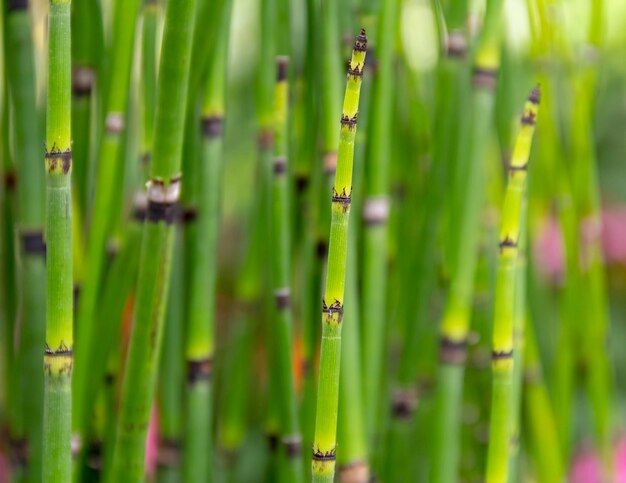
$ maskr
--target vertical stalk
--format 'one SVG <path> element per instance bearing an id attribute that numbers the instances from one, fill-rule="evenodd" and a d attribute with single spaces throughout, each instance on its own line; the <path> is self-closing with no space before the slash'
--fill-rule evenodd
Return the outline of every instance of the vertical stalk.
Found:
<path id="1" fill-rule="evenodd" d="M 73 356 L 73 291 L 72 268 L 71 207 L 71 27 L 70 22 L 71 0 L 51 0 L 49 6 L 48 33 L 48 86 L 45 167 L 47 187 L 46 192 L 47 290 L 47 310 L 44 361 L 45 387 L 44 395 L 43 478 L 44 482 L 71 481 L 71 387 Z"/>
<path id="2" fill-rule="evenodd" d="M 145 441 L 152 404 L 171 264 L 174 223 L 180 189 L 180 158 L 182 150 L 184 120 L 188 89 L 191 44 L 196 1 L 171 0 L 167 3 L 157 98 L 153 155 L 147 191 L 148 205 L 143 237 L 133 325 L 122 386 L 120 409 L 112 470 L 109 481 L 114 482 L 120 481 L 143 482 Z"/>
<path id="3" fill-rule="evenodd" d="M 143 98 L 143 142 L 141 148 L 141 161 L 145 171 L 151 157 L 151 152 L 153 141 L 157 76 L 157 25 L 159 21 L 161 13 L 161 8 L 159 4 L 159 0 L 143 0 L 143 11 L 142 52 L 142 74 L 141 78 Z"/>
<path id="4" fill-rule="evenodd" d="M 538 86 L 531 93 L 525 106 L 520 129 L 512 156 L 509 168 L 509 178 L 503 206 L 500 236 L 500 251 L 496 284 L 494 314 L 492 359 L 493 385 L 486 478 L 487 483 L 503 483 L 508 481 L 510 432 L 512 413 L 512 387 L 514 344 L 514 332 L 513 327 L 515 315 L 516 270 L 520 232 L 522 222 L 528 163 L 540 97 Z"/>
<path id="5" fill-rule="evenodd" d="M 456 167 L 455 179 L 461 180 L 459 200 L 452 208 L 452 219 L 454 235 L 455 244 L 451 251 L 452 270 L 449 294 L 441 323 L 440 348 L 439 358 L 440 362 L 436 393 L 434 460 L 431 481 L 447 483 L 455 481 L 458 477 L 460 437 L 460 422 L 467 340 L 469 329 L 480 233 L 480 215 L 483 204 L 487 159 L 487 144 L 492 127 L 494 98 L 500 58 L 500 20 L 503 4 L 502 0 L 488 0 L 483 27 L 474 56 L 473 81 L 467 124 L 470 130 L 467 140 L 459 149 L 463 149 Z"/>
<path id="6" fill-rule="evenodd" d="M 272 241 L 273 249 L 271 253 L 272 267 L 272 284 L 275 302 L 274 318 L 275 322 L 270 330 L 270 344 L 273 383 L 278 397 L 274 402 L 278 407 L 279 421 L 279 430 L 281 441 L 281 476 L 288 481 L 303 481 L 303 469 L 301 459 L 301 437 L 299 427 L 297 403 L 292 368 L 292 328 L 293 322 L 291 302 L 291 288 L 290 283 L 291 265 L 289 193 L 288 144 L 289 91 L 288 86 L 288 57 L 277 57 L 277 75 L 274 99 L 274 151 L 271 208 Z"/>
<path id="7" fill-rule="evenodd" d="M 104 94 L 104 133 L 102 134 L 98 153 L 98 165 L 95 190 L 87 241 L 87 250 L 85 264 L 85 278 L 78 309 L 77 322 L 78 331 L 76 349 L 77 368 L 74 380 L 74 399 L 75 411 L 73 424 L 75 433 L 79 434 L 85 430 L 95 396 L 99 386 L 90 383 L 89 369 L 93 361 L 92 356 L 94 347 L 98 342 L 100 336 L 96 322 L 97 318 L 98 298 L 101 289 L 106 257 L 106 241 L 113 228 L 119 214 L 116 202 L 122 195 L 123 177 L 119 175 L 122 156 L 122 140 L 125 129 L 126 112 L 128 101 L 133 48 L 140 0 L 118 0 L 115 6 L 114 31 L 109 70 L 110 74 Z"/>
<path id="8" fill-rule="evenodd" d="M 380 387 L 384 364 L 385 328 L 390 317 L 386 314 L 388 265 L 389 174 L 392 127 L 392 113 L 395 79 L 393 57 L 399 4 L 398 0 L 388 0 L 382 3 L 377 31 L 376 56 L 378 64 L 373 81 L 373 89 L 370 107 L 365 165 L 365 195 L 363 211 L 363 257 L 362 334 L 363 398 L 368 441 L 374 447 L 380 419 Z"/>
<path id="9" fill-rule="evenodd" d="M 312 473 L 314 482 L 332 482 L 335 473 L 337 417 L 341 344 L 341 332 L 344 308 L 343 304 L 347 247 L 348 223 L 352 190 L 352 169 L 357 122 L 359 96 L 366 52 L 367 40 L 364 29 L 356 39 L 348 69 L 347 82 L 341 120 L 340 138 L 335 179 L 332 194 L 331 224 L 326 283 L 322 312 L 322 334 L 315 434 L 313 449 Z"/>
<path id="10" fill-rule="evenodd" d="M 215 459 L 211 456 L 213 445 L 212 430 L 213 408 L 213 364 L 215 340 L 217 257 L 219 233 L 223 139 L 226 69 L 228 50 L 228 36 L 230 32 L 230 2 L 227 2 L 221 15 L 215 44 L 212 51 L 200 125 L 202 137 L 197 174 L 197 213 L 194 220 L 196 231 L 190 232 L 192 238 L 186 247 L 191 250 L 190 256 L 193 261 L 190 271 L 187 317 L 187 330 L 185 356 L 187 367 L 185 440 L 184 444 L 183 479 L 190 482 L 214 480 Z"/>
<path id="11" fill-rule="evenodd" d="M 40 133 L 36 103 L 36 84 L 33 45 L 28 6 L 28 2 L 7 1 L 5 3 L 5 48 L 6 72 L 13 114 L 14 148 L 13 152 L 17 173 L 17 218 L 16 229 L 18 236 L 17 260 L 18 306 L 19 317 L 15 330 L 19 336 L 16 350 L 17 400 L 22 409 L 21 434 L 13 436 L 23 439 L 28 448 L 27 481 L 39 481 L 41 473 L 44 380 L 41 368 L 41 348 L 44 342 L 45 320 L 45 247 L 43 235 L 44 209 L 44 174 L 40 162 Z"/>

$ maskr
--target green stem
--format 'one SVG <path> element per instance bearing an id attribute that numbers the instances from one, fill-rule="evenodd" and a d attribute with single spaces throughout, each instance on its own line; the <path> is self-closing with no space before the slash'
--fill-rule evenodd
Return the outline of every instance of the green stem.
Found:
<path id="1" fill-rule="evenodd" d="M 47 281 L 47 312 L 44 360 L 45 388 L 44 394 L 43 477 L 44 482 L 71 481 L 71 385 L 73 358 L 73 291 L 72 268 L 71 207 L 71 29 L 70 21 L 71 0 L 51 0 L 48 24 L 49 40 L 48 87 L 45 165 L 47 182 L 46 199 Z"/>
<path id="2" fill-rule="evenodd" d="M 342 323 L 344 308 L 344 291 L 347 248 L 348 223 L 352 190 L 352 170 L 359 98 L 367 41 L 364 29 L 356 39 L 349 67 L 341 123 L 340 138 L 335 179 L 332 195 L 332 214 L 329 246 L 327 275 L 322 314 L 322 335 L 315 433 L 313 448 L 312 473 L 314 482 L 332 482 L 335 471 L 337 417 Z"/>
<path id="3" fill-rule="evenodd" d="M 182 151 L 185 110 L 187 103 L 191 45 L 196 1 L 171 0 L 167 3 L 157 99 L 153 155 L 147 193 L 148 197 L 147 219 L 144 228 L 134 318 L 122 388 L 113 466 L 109 481 L 114 482 L 120 481 L 143 482 L 145 441 L 153 398 L 171 264 L 174 216 L 178 202 L 180 186 L 180 159 Z"/>

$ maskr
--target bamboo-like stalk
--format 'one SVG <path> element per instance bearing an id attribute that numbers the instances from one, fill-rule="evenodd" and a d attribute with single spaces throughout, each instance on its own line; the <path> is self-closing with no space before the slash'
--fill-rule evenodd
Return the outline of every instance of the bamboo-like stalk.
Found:
<path id="1" fill-rule="evenodd" d="M 349 65 L 341 122 L 340 138 L 335 179 L 332 195 L 332 215 L 325 294 L 323 299 L 322 334 L 315 434 L 313 449 L 312 474 L 314 482 L 332 482 L 335 471 L 337 412 L 338 403 L 342 321 L 344 309 L 343 305 L 347 246 L 348 223 L 352 190 L 352 169 L 357 121 L 359 97 L 366 50 L 367 40 L 364 29 L 356 39 Z"/>
<path id="2" fill-rule="evenodd" d="M 489 443 L 486 476 L 487 483 L 503 483 L 508 481 L 510 431 L 512 412 L 512 382 L 513 370 L 515 302 L 518 248 L 523 213 L 522 208 L 525 195 L 528 164 L 540 98 L 539 87 L 532 91 L 524 108 L 521 125 L 509 167 L 509 179 L 502 211 L 500 238 L 500 249 L 495 296 L 492 363 L 493 379 L 492 405 L 491 409 Z"/>
<path id="3" fill-rule="evenodd" d="M 191 42 L 196 1 L 170 0 L 167 4 L 159 75 L 161 79 L 158 86 L 153 155 L 147 192 L 148 200 L 147 218 L 144 227 L 134 319 L 122 387 L 120 409 L 112 471 L 108 481 L 143 481 L 145 441 L 154 389 L 161 337 L 166 295 L 168 290 L 173 238 L 173 226 L 180 190 L 180 159 L 182 148 L 184 119 L 188 88 Z"/>
<path id="4" fill-rule="evenodd" d="M 525 329 L 523 401 L 524 411 L 524 425 L 523 430 L 528 439 L 529 452 L 534 462 L 538 481 L 544 483 L 563 481 L 564 471 L 560 443 L 553 408 L 545 382 L 538 350 L 535 331 L 532 321 L 527 322 Z"/>
<path id="5" fill-rule="evenodd" d="M 36 104 L 34 56 L 28 2 L 5 1 L 5 52 L 7 80 L 10 88 L 10 100 L 13 107 L 14 156 L 17 173 L 17 197 L 16 230 L 18 234 L 18 310 L 20 315 L 15 330 L 19 335 L 18 340 L 16 367 L 17 400 L 21 408 L 20 435 L 13 435 L 23 440 L 28 453 L 26 481 L 37 481 L 41 476 L 44 374 L 41 370 L 41 348 L 44 342 L 46 277 L 45 260 L 45 247 L 43 237 L 44 207 L 44 173 L 42 169 L 39 148 L 40 132 Z"/>
<path id="6" fill-rule="evenodd" d="M 164 325 L 164 340 L 168 342 L 163 346 L 159 367 L 158 400 L 158 412 L 159 434 L 157 454 L 156 482 L 161 483 L 173 483 L 180 482 L 182 478 L 181 463 L 181 455 L 184 417 L 183 412 L 183 393 L 185 368 L 184 363 L 184 290 L 185 286 L 183 264 L 181 231 L 178 226 L 175 235 L 173 262 L 167 309 Z"/>
<path id="7" fill-rule="evenodd" d="M 80 329 L 77 336 L 76 353 L 77 366 L 73 388 L 73 402 L 75 406 L 73 429 L 78 436 L 84 431 L 90 414 L 91 404 L 100 386 L 90 384 L 90 369 L 92 362 L 93 349 L 100 337 L 95 320 L 99 293 L 101 288 L 106 252 L 106 241 L 119 215 L 116 201 L 122 197 L 122 185 L 119 174 L 122 156 L 122 137 L 125 129 L 126 113 L 129 92 L 130 74 L 136 27 L 140 4 L 139 0 L 124 0 L 116 3 L 114 24 L 113 28 L 115 32 L 111 53 L 110 76 L 107 81 L 103 105 L 105 119 L 98 154 L 98 165 L 95 190 L 89 230 L 87 238 L 87 250 L 85 262 L 85 280 L 82 288 L 77 318 L 77 325 Z"/>
<path id="8" fill-rule="evenodd" d="M 271 253 L 272 267 L 272 283 L 275 302 L 274 323 L 269 331 L 271 344 L 269 348 L 273 382 L 277 395 L 275 403 L 278 407 L 281 450 L 281 477 L 289 481 L 303 481 L 303 468 L 301 458 L 301 437 L 299 427 L 297 402 L 294 386 L 294 376 L 292 370 L 292 328 L 293 322 L 291 302 L 291 246 L 290 237 L 291 233 L 289 205 L 288 129 L 289 110 L 288 57 L 277 57 L 277 74 L 274 101 L 274 151 L 271 208 L 272 241 L 273 249 Z"/>
<path id="9" fill-rule="evenodd" d="M 102 15 L 100 2 L 96 0 L 88 0 L 75 3 L 72 12 L 72 28 L 73 32 L 72 53 L 72 123 L 74 127 L 73 138 L 73 158 L 75 162 L 73 177 L 74 193 L 80 212 L 84 214 L 88 213 L 89 195 L 92 184 L 92 158 L 90 154 L 92 145 L 92 129 L 97 113 L 97 104 L 96 95 L 101 90 L 102 56 L 104 45 Z"/>
<path id="10" fill-rule="evenodd" d="M 157 74 L 157 28 L 161 13 L 161 7 L 158 0 L 143 0 L 142 18 L 143 16 L 142 45 L 142 73 L 141 80 L 143 99 L 142 107 L 143 117 L 143 140 L 141 150 L 141 159 L 143 167 L 146 170 L 151 157 L 151 152 L 153 141 Z"/>
<path id="11" fill-rule="evenodd" d="M 71 481 L 71 388 L 73 357 L 73 300 L 71 214 L 71 34 L 70 16 L 71 0 L 51 0 L 49 6 L 48 34 L 49 56 L 45 167 L 47 184 L 46 195 L 47 291 L 47 308 L 44 362 L 45 385 L 44 398 L 43 480 L 47 482 L 58 481 Z"/>
<path id="12" fill-rule="evenodd" d="M 433 431 L 435 435 L 433 470 L 430 481 L 446 483 L 456 481 L 458 474 L 460 435 L 460 422 L 466 349 L 477 260 L 480 229 L 480 214 L 483 204 L 486 169 L 487 141 L 492 127 L 494 96 L 500 58 L 500 20 L 503 4 L 502 0 L 489 0 L 483 26 L 473 60 L 473 87 L 469 106 L 468 123 L 470 131 L 465 143 L 458 149 L 463 149 L 456 167 L 455 178 L 464 182 L 458 184 L 462 192 L 457 195 L 462 202 L 455 203 L 453 207 L 452 222 L 459 225 L 452 228 L 455 244 L 451 252 L 452 268 L 450 289 L 441 325 L 440 365 L 437 383 L 435 419 Z"/>
<path id="13" fill-rule="evenodd" d="M 388 252 L 389 176 L 392 123 L 392 112 L 395 75 L 393 61 L 394 47 L 399 5 L 398 0 L 387 0 L 381 4 L 377 30 L 376 59 L 378 63 L 373 80 L 373 91 L 370 105 L 365 165 L 365 195 L 363 213 L 363 251 L 362 336 L 363 396 L 368 442 L 372 446 L 378 432 L 380 413 L 380 388 L 384 365 L 385 328 L 388 322 L 386 310 Z"/>
<path id="14" fill-rule="evenodd" d="M 217 260 L 221 198 L 222 149 L 224 116 L 226 69 L 230 28 L 230 2 L 226 2 L 218 24 L 218 35 L 213 49 L 202 112 L 200 125 L 202 136 L 197 176 L 196 186 L 198 205 L 193 238 L 186 248 L 191 249 L 193 264 L 190 268 L 185 358 L 187 366 L 187 409 L 186 413 L 183 472 L 183 481 L 213 481 L 215 458 L 205 456 L 212 453 L 213 383 L 213 365 L 215 338 Z"/>

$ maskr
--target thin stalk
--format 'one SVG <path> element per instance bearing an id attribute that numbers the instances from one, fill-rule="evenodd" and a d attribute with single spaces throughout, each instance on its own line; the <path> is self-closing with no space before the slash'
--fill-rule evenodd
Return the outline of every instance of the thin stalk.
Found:
<path id="1" fill-rule="evenodd" d="M 44 482 L 71 481 L 71 388 L 73 357 L 73 308 L 71 194 L 71 29 L 70 21 L 71 0 L 51 0 L 49 6 L 48 31 L 48 86 L 45 165 L 47 186 L 46 193 L 47 288 L 47 310 L 44 361 L 45 386 L 44 397 L 43 477 Z"/>
<path id="2" fill-rule="evenodd" d="M 153 141 L 157 76 L 157 27 L 161 14 L 161 8 L 158 0 L 143 0 L 143 15 L 142 48 L 142 73 L 141 77 L 143 100 L 143 140 L 141 148 L 141 161 L 143 166 L 146 170 L 151 157 L 151 152 Z"/>
<path id="3" fill-rule="evenodd" d="M 277 75 L 274 100 L 274 151 L 271 211 L 272 241 L 273 249 L 271 253 L 272 267 L 272 283 L 275 302 L 274 323 L 270 332 L 272 373 L 277 394 L 276 401 L 279 417 L 279 430 L 281 441 L 281 477 L 288 481 L 303 481 L 304 477 L 301 456 L 301 439 L 292 365 L 293 339 L 292 333 L 293 319 L 292 315 L 290 278 L 291 270 L 289 191 L 290 180 L 288 162 L 289 91 L 288 80 L 288 57 L 277 57 Z"/>
<path id="4" fill-rule="evenodd" d="M 515 302 L 518 249 L 522 219 L 527 176 L 527 171 L 540 97 L 538 86 L 531 93 L 525 106 L 520 129 L 512 156 L 509 168 L 509 178 L 502 211 L 500 237 L 500 250 L 495 295 L 492 359 L 493 383 L 488 455 L 487 460 L 486 479 L 487 483 L 503 483 L 509 480 L 509 449 L 512 412 L 512 387 L 513 371 Z"/>
<path id="5" fill-rule="evenodd" d="M 74 4 L 72 10 L 72 29 L 73 33 L 72 52 L 72 123 L 74 127 L 73 138 L 73 157 L 75 164 L 73 179 L 75 197 L 81 214 L 88 213 L 89 196 L 92 180 L 92 162 L 91 149 L 93 140 L 92 134 L 96 118 L 97 106 L 96 95 L 101 88 L 100 82 L 102 71 L 102 56 L 104 48 L 102 13 L 100 2 L 96 0 L 84 0 Z"/>
<path id="6" fill-rule="evenodd" d="M 470 131 L 464 143 L 458 147 L 463 150 L 456 167 L 455 178 L 464 182 L 460 186 L 459 202 L 452 205 L 451 222 L 455 244 L 451 250 L 451 281 L 448 298 L 441 323 L 440 362 L 436 394 L 434 458 L 431 481 L 446 483 L 456 481 L 458 474 L 460 439 L 460 422 L 467 340 L 469 329 L 480 234 L 480 215 L 483 205 L 487 164 L 487 146 L 492 127 L 494 98 L 500 58 L 500 21 L 503 4 L 502 0 L 489 0 L 483 26 L 473 60 L 473 85 L 470 102 L 467 125 Z"/>
<path id="7" fill-rule="evenodd" d="M 22 414 L 21 429 L 24 442 L 28 446 L 27 481 L 37 481 L 41 478 L 44 379 L 41 369 L 41 348 L 44 342 L 46 277 L 43 230 L 44 214 L 44 172 L 41 168 L 39 147 L 40 134 L 36 101 L 36 84 L 33 45 L 28 6 L 28 2 L 5 1 L 5 45 L 6 71 L 13 111 L 14 148 L 13 154 L 17 171 L 17 222 L 15 228 L 18 235 L 17 264 L 18 304 L 19 318 L 15 330 L 19 336 L 17 349 L 18 399 Z"/>
<path id="8" fill-rule="evenodd" d="M 75 409 L 73 428 L 78 435 L 86 430 L 92 402 L 100 386 L 90 383 L 90 370 L 93 360 L 94 348 L 98 343 L 100 337 L 96 319 L 99 293 L 101 289 L 106 257 L 106 242 L 120 214 L 115 201 L 122 197 L 122 183 L 118 182 L 122 156 L 122 141 L 125 128 L 126 113 L 130 88 L 130 74 L 136 27 L 140 0 L 117 0 L 113 29 L 114 33 L 109 69 L 110 75 L 105 93 L 104 110 L 105 120 L 98 153 L 98 165 L 93 205 L 87 239 L 87 250 L 85 262 L 85 279 L 83 284 L 77 318 L 77 330 L 76 359 L 78 361 L 74 382 L 73 392 Z"/>
<path id="9" fill-rule="evenodd" d="M 524 433 L 527 437 L 530 455 L 533 461 L 539 483 L 561 482 L 564 478 L 564 472 L 561 448 L 552 402 L 550 399 L 543 374 L 533 322 L 529 321 L 526 325 L 523 378 Z"/>
<path id="10" fill-rule="evenodd" d="M 366 51 L 367 39 L 363 29 L 355 42 L 348 69 L 347 82 L 341 120 L 340 138 L 335 179 L 332 194 L 331 224 L 326 283 L 322 312 L 322 333 L 315 434 L 313 447 L 312 470 L 313 482 L 332 482 L 335 471 L 337 415 L 338 405 L 341 344 L 341 332 L 344 307 L 344 290 L 347 247 L 348 224 L 352 190 L 352 169 L 357 122 L 358 104 Z"/>
<path id="11" fill-rule="evenodd" d="M 145 442 L 154 390 L 171 264 L 175 214 L 180 192 L 180 160 L 182 149 L 185 109 L 187 101 L 191 46 L 196 1 L 171 0 L 167 3 L 157 98 L 153 155 L 147 192 L 148 200 L 147 218 L 144 226 L 134 318 L 123 382 L 112 473 L 109 478 L 110 482 L 125 481 L 143 481 Z"/>
<path id="12" fill-rule="evenodd" d="M 221 177 L 223 157 L 223 134 L 226 70 L 228 47 L 228 36 L 230 32 L 230 2 L 227 2 L 220 18 L 218 35 L 213 50 L 200 123 L 202 136 L 197 174 L 196 184 L 197 200 L 197 214 L 193 221 L 195 230 L 190 233 L 194 236 L 186 246 L 193 261 L 190 269 L 185 356 L 187 368 L 185 438 L 184 443 L 183 480 L 191 482 L 213 481 L 215 461 L 211 456 L 213 444 L 212 433 L 213 405 L 213 364 L 215 340 L 217 258 L 221 197 Z"/>
<path id="13" fill-rule="evenodd" d="M 164 343 L 160 362 L 158 396 L 158 412 L 159 434 L 157 454 L 156 482 L 161 483 L 176 483 L 181 481 L 181 454 L 183 430 L 183 393 L 185 368 L 184 363 L 184 292 L 183 247 L 180 226 L 175 235 L 172 272 L 164 330 Z"/>
<path id="14" fill-rule="evenodd" d="M 376 58 L 378 63 L 373 80 L 373 89 L 370 107 L 365 165 L 365 195 L 363 211 L 363 254 L 362 335 L 363 397 L 368 443 L 374 447 L 379 425 L 381 396 L 380 391 L 384 364 L 385 328 L 388 322 L 386 296 L 387 292 L 388 264 L 389 173 L 392 130 L 392 113 L 395 75 L 393 59 L 399 4 L 398 0 L 388 0 L 382 3 L 377 31 Z"/>

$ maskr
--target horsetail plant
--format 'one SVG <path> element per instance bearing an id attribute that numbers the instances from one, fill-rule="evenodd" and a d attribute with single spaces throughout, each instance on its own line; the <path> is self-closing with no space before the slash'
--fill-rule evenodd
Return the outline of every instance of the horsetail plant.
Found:
<path id="1" fill-rule="evenodd" d="M 48 86 L 45 159 L 46 177 L 47 307 L 44 361 L 45 388 L 44 395 L 43 476 L 44 482 L 71 481 L 71 391 L 73 356 L 73 304 L 71 196 L 71 27 L 70 22 L 71 0 L 51 0 L 49 4 L 48 35 Z"/>
<path id="2" fill-rule="evenodd" d="M 357 122 L 359 98 L 367 45 L 365 29 L 356 38 L 348 68 L 347 83 L 344 99 L 336 172 L 332 195 L 331 223 L 327 273 L 322 312 L 322 333 L 315 431 L 312 462 L 313 482 L 332 482 L 335 473 L 337 417 L 341 344 L 341 333 L 344 308 L 343 304 L 347 250 L 348 225 L 352 190 L 352 169 Z"/>
<path id="3" fill-rule="evenodd" d="M 19 320 L 17 329 L 20 336 L 16 350 L 17 358 L 16 375 L 19 382 L 17 394 L 22 416 L 18 432 L 12 437 L 22 440 L 27 450 L 26 481 L 37 481 L 41 474 L 44 375 L 41 369 L 41 348 L 44 342 L 45 320 L 45 248 L 43 232 L 44 212 L 44 172 L 41 168 L 40 151 L 40 132 L 36 105 L 34 52 L 28 6 L 28 2 L 5 1 L 5 54 L 7 75 L 13 114 L 14 145 L 13 151 L 17 172 L 17 229 L 19 241 L 18 254 L 18 301 Z"/>
<path id="4" fill-rule="evenodd" d="M 77 324 L 79 328 L 76 347 L 77 368 L 74 381 L 73 394 L 75 407 L 74 422 L 74 430 L 78 436 L 85 431 L 95 395 L 100 386 L 90 383 L 90 368 L 93 362 L 94 346 L 98 344 L 100 336 L 96 322 L 97 307 L 105 265 L 107 239 L 119 214 L 114 201 L 120 198 L 122 194 L 119 172 L 122 155 L 122 137 L 125 127 L 125 113 L 127 108 L 133 48 L 140 1 L 136 0 L 116 2 L 114 25 L 115 35 L 113 39 L 110 72 L 103 105 L 105 119 L 98 154 L 98 167 L 91 219 L 87 242 L 87 249 L 85 269 L 86 278 L 81 292 L 80 303 L 78 307 Z"/>
<path id="5" fill-rule="evenodd" d="M 509 178 L 503 205 L 501 221 L 499 259 L 495 295 L 492 359 L 493 386 L 490 424 L 489 445 L 486 474 L 486 483 L 504 483 L 508 481 L 510 432 L 512 413 L 512 390 L 514 343 L 515 296 L 516 292 L 518 247 L 521 226 L 525 223 L 522 220 L 527 178 L 527 171 L 540 97 L 539 87 L 536 87 L 531 93 L 526 103 L 521 121 L 521 125 L 509 167 Z"/>
<path id="6" fill-rule="evenodd" d="M 293 322 L 291 302 L 290 271 L 291 273 L 290 250 L 289 195 L 288 143 L 289 94 L 288 75 L 288 58 L 280 55 L 277 59 L 277 75 L 274 100 L 274 152 L 271 206 L 272 244 L 274 248 L 271 255 L 272 265 L 272 275 L 275 305 L 275 323 L 270 330 L 272 371 L 277 396 L 275 401 L 279 410 L 279 430 L 281 441 L 281 474 L 285 481 L 303 481 L 303 468 L 301 460 L 301 437 L 299 428 L 298 411 L 291 360 L 292 356 L 292 328 Z"/>
<path id="7" fill-rule="evenodd" d="M 175 215 L 180 191 L 180 158 L 182 151 L 184 117 L 187 98 L 192 31 L 196 1 L 170 0 L 167 4 L 166 10 L 156 110 L 153 156 L 147 188 L 148 206 L 144 227 L 133 325 L 122 385 L 120 408 L 112 469 L 108 481 L 143 481 L 145 441 L 153 396 L 165 305 L 170 273 Z"/>
<path id="8" fill-rule="evenodd" d="M 460 437 L 460 416 L 465 362 L 475 275 L 478 253 L 480 213 L 482 209 L 486 174 L 486 140 L 491 134 L 496 83 L 500 59 L 500 19 L 503 6 L 502 0 L 488 0 L 483 28 L 474 55 L 472 80 L 473 84 L 468 125 L 471 130 L 466 145 L 458 146 L 462 151 L 455 175 L 459 179 L 462 193 L 457 195 L 461 201 L 452 207 L 455 226 L 451 283 L 441 325 L 440 346 L 440 365 L 436 392 L 435 437 L 431 481 L 449 483 L 456 481 L 458 472 Z"/>
<path id="9" fill-rule="evenodd" d="M 215 340 L 216 298 L 217 259 L 221 198 L 221 177 L 223 157 L 223 129 L 225 109 L 225 88 L 228 47 L 228 37 L 230 33 L 230 0 L 224 6 L 210 62 L 200 124 L 202 137 L 196 180 L 188 179 L 189 183 L 196 182 L 198 205 L 198 212 L 194 219 L 195 229 L 191 243 L 185 246 L 191 249 L 194 262 L 190 272 L 187 318 L 187 330 L 185 354 L 187 367 L 186 401 L 187 405 L 185 429 L 183 475 L 184 481 L 212 481 L 215 460 L 205 455 L 212 450 L 213 386 L 213 364 Z"/>
<path id="10" fill-rule="evenodd" d="M 384 363 L 385 330 L 387 319 L 385 311 L 386 305 L 388 252 L 389 174 L 391 142 L 394 75 L 393 50 L 400 2 L 396 0 L 387 0 L 381 4 L 376 53 L 378 64 L 373 77 L 373 88 L 369 116 L 365 171 L 365 196 L 363 210 L 363 251 L 362 344 L 363 387 L 365 416 L 369 443 L 372 444 L 378 426 L 380 403 L 379 393 Z"/>

